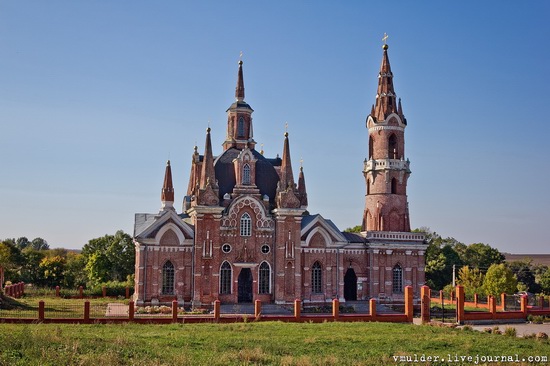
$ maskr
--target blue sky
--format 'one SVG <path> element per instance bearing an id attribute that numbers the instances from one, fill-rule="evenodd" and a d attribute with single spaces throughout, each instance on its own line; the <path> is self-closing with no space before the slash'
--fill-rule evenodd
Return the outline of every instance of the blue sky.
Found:
<path id="1" fill-rule="evenodd" d="M 365 120 L 374 101 L 381 58 L 382 35 L 387 32 L 395 88 L 407 118 L 406 149 L 412 172 L 408 187 L 412 227 L 427 226 L 444 236 L 452 236 L 467 244 L 480 241 L 511 253 L 549 253 L 550 241 L 545 231 L 550 219 L 549 168 L 550 24 L 550 4 L 546 1 L 377 2 L 357 1 L 238 1 L 0 1 L 0 237 L 43 237 L 54 247 L 81 248 L 89 239 L 122 230 L 132 233 L 134 212 L 157 212 L 166 159 L 171 159 L 178 209 L 187 187 L 193 145 L 204 150 L 205 130 L 210 122 L 215 155 L 222 151 L 227 109 L 233 100 L 239 54 L 243 50 L 246 101 L 253 107 L 255 141 L 263 143 L 266 157 L 280 155 L 287 121 L 295 173 L 303 157 L 311 212 L 333 220 L 342 229 L 361 223 L 365 190 L 362 168 L 369 147 Z"/>

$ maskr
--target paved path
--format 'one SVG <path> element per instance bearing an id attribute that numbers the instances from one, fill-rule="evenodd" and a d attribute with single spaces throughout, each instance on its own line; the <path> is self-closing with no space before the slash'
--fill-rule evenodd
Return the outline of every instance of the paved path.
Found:
<path id="1" fill-rule="evenodd" d="M 487 328 L 491 328 L 498 327 L 500 331 L 504 332 L 506 328 L 515 328 L 517 336 L 521 337 L 535 333 L 543 332 L 550 335 L 550 323 L 540 324 L 534 324 L 522 322 L 510 323 L 486 322 L 488 323 L 481 324 L 471 325 L 473 329 L 479 331 L 483 332 Z M 417 325 L 421 325 L 421 318 L 414 318 L 413 323 Z"/>

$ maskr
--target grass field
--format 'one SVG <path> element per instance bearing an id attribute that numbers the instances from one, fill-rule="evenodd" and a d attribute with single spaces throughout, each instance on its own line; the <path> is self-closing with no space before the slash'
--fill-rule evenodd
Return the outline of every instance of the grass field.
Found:
<path id="1" fill-rule="evenodd" d="M 492 355 L 546 356 L 550 354 L 550 343 L 546 340 L 525 339 L 454 329 L 406 324 L 376 323 L 338 323 L 306 324 L 273 322 L 254 323 L 145 325 L 134 324 L 114 325 L 10 324 L 0 324 L 0 365 L 228 365 L 396 365 L 393 356 L 404 355 L 437 355 L 441 357 L 454 354 L 467 356 Z M 448 363 L 432 363 L 432 365 L 442 365 Z"/>

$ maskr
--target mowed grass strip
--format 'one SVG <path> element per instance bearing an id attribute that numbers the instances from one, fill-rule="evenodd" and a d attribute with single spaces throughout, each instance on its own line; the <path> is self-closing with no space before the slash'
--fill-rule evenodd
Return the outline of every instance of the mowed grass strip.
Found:
<path id="1" fill-rule="evenodd" d="M 239 365 L 371 365 L 394 364 L 393 356 L 404 355 L 463 355 L 550 355 L 550 345 L 547 340 L 523 339 L 456 329 L 388 323 L 329 323 L 315 324 L 305 323 L 260 322 L 256 323 L 216 324 L 173 324 L 169 325 L 113 324 L 76 325 L 70 324 L 0 324 L 0 365 Z"/>

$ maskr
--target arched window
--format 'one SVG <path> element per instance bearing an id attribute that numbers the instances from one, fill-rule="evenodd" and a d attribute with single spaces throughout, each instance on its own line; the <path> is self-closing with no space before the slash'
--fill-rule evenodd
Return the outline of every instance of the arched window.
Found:
<path id="1" fill-rule="evenodd" d="M 174 294 L 174 286 L 175 272 L 173 264 L 169 261 L 168 261 L 163 265 L 162 272 L 162 294 L 165 295 L 170 295 Z"/>
<path id="2" fill-rule="evenodd" d="M 373 159 L 374 144 L 374 140 L 372 136 L 369 136 L 369 155 L 368 160 Z"/>
<path id="3" fill-rule="evenodd" d="M 367 195 L 371 194 L 370 193 L 370 179 L 367 179 Z"/>
<path id="4" fill-rule="evenodd" d="M 397 192 L 397 180 L 394 178 L 392 178 L 391 183 L 391 194 L 396 194 Z"/>
<path id="5" fill-rule="evenodd" d="M 398 159 L 399 154 L 398 149 L 397 138 L 395 134 L 391 134 L 389 138 L 388 145 L 388 154 L 390 159 Z"/>
<path id="6" fill-rule="evenodd" d="M 240 235 L 243 236 L 251 236 L 251 218 L 249 214 L 248 213 L 244 213 L 241 217 L 240 222 Z"/>
<path id="7" fill-rule="evenodd" d="M 243 167 L 242 184 L 245 185 L 249 185 L 251 182 L 250 170 L 250 166 L 249 164 L 245 164 Z"/>
<path id="8" fill-rule="evenodd" d="M 312 293 L 322 293 L 322 268 L 319 262 L 317 261 L 313 264 L 312 269 Z"/>
<path id="9" fill-rule="evenodd" d="M 244 122 L 244 118 L 242 117 L 240 117 L 238 123 L 238 137 L 245 137 L 245 131 Z"/>
<path id="10" fill-rule="evenodd" d="M 269 294 L 270 292 L 270 267 L 268 263 L 266 262 L 262 262 L 259 268 L 259 294 Z"/>
<path id="11" fill-rule="evenodd" d="M 231 294 L 231 288 L 232 270 L 231 265 L 226 261 L 224 261 L 221 267 L 220 272 L 220 294 Z"/>
<path id="12" fill-rule="evenodd" d="M 393 293 L 402 293 L 403 291 L 403 272 L 401 266 L 398 264 L 393 267 L 392 274 L 393 283 L 392 287 Z"/>

